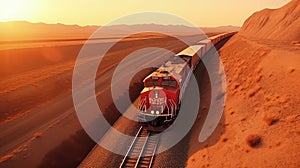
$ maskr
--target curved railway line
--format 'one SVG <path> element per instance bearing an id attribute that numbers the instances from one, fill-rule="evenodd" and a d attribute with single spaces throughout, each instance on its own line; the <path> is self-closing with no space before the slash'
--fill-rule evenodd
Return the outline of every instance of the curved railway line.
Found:
<path id="1" fill-rule="evenodd" d="M 123 159 L 121 165 L 118 167 L 123 168 L 150 168 L 152 165 L 154 158 L 155 153 L 159 142 L 159 135 L 154 132 L 148 131 L 145 127 L 141 126 L 138 131 L 126 154 Z"/>
<path id="2" fill-rule="evenodd" d="M 101 148 L 94 149 L 90 153 L 82 163 L 79 167 L 100 167 L 103 165 L 111 164 L 115 167 L 126 168 L 130 167 L 131 168 L 139 168 L 137 167 L 149 168 L 153 166 L 156 151 L 158 147 L 160 139 L 159 134 L 153 131 L 159 131 L 157 130 L 152 130 L 146 125 L 140 124 L 144 126 L 141 126 L 138 130 L 134 138 L 129 146 L 127 151 L 124 157 L 121 157 L 123 161 L 120 161 L 120 155 L 114 157 L 110 152 L 106 153 L 108 158 L 112 156 L 112 159 L 108 159 L 103 161 L 96 158 L 100 155 Z M 193 60 L 195 53 L 200 54 L 200 58 L 209 55 L 208 52 L 210 51 L 215 52 L 211 49 L 214 45 L 217 50 L 232 36 L 237 32 L 232 32 L 230 33 L 225 33 L 210 37 L 210 38 L 199 41 L 198 43 L 190 47 L 193 53 L 187 55 L 192 57 L 192 62 L 195 68 L 197 66 L 199 61 Z M 112 161 L 116 161 L 113 164 Z M 198 48 L 194 46 L 199 46 Z"/>

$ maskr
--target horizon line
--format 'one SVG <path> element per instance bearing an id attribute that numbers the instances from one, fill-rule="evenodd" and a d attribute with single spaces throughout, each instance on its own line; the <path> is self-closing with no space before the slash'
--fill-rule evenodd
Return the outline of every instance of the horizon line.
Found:
<path id="1" fill-rule="evenodd" d="M 186 25 L 180 24 L 164 24 L 154 23 L 136 24 L 125 24 L 107 25 L 91 25 L 93 24 L 88 25 L 72 24 L 61 23 L 59 22 L 55 23 L 37 22 L 33 22 L 25 20 L 11 20 L 9 21 L 0 21 L 0 23 L 4 23 L 21 22 L 25 22 L 33 24 L 38 24 L 55 25 L 73 26 L 84 27 L 97 27 L 114 26 L 118 26 L 122 25 L 129 26 L 146 25 L 152 25 L 169 26 L 182 26 L 191 27 Z M 226 27 L 242 27 L 242 25 L 230 25 L 230 24 L 228 25 L 210 26 L 201 26 L 197 25 L 198 27 L 203 28 L 209 28 Z M 191 28 L 193 28 L 192 26 Z"/>

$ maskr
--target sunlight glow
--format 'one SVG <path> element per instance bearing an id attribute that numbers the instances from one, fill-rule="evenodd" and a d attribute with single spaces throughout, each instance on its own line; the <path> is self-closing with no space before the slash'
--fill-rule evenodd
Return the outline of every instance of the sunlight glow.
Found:
<path id="1" fill-rule="evenodd" d="M 32 15 L 32 8 L 33 6 L 31 2 L 30 4 L 30 0 L 26 1 L 22 0 L 0 0 L 0 21 L 4 21 L 19 20 L 24 20 L 31 17 Z"/>
<path id="2" fill-rule="evenodd" d="M 65 0 L 0 0 L 0 22 L 8 21 L 21 20 L 32 22 L 57 23 L 85 25 L 104 25 L 120 17 L 136 13 L 138 12 L 153 11 L 173 14 L 183 18 L 199 26 L 211 26 L 234 25 L 242 25 L 245 20 L 252 14 L 257 11 L 266 8 L 278 8 L 292 0 L 253 0 L 249 1 L 233 0 L 189 0 L 185 1 L 181 0 L 154 0 L 150 1 L 132 0 L 128 1 L 120 0 L 107 1 L 103 0 L 79 0 L 75 1 Z"/>

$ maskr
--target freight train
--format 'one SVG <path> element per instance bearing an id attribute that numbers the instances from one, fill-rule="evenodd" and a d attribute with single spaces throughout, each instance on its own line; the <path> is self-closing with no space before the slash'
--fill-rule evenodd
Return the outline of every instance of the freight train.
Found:
<path id="1" fill-rule="evenodd" d="M 143 80 L 144 87 L 140 94 L 140 98 L 138 118 L 139 123 L 144 126 L 149 130 L 154 131 L 161 131 L 168 127 L 176 118 L 178 114 L 183 96 L 188 85 L 192 74 L 195 69 L 200 61 L 201 57 L 205 55 L 212 47 L 224 39 L 229 37 L 235 34 L 235 31 L 230 33 L 225 33 L 210 37 L 210 38 L 202 40 L 195 44 L 185 49 L 177 54 L 173 56 L 165 63 L 149 75 Z"/>

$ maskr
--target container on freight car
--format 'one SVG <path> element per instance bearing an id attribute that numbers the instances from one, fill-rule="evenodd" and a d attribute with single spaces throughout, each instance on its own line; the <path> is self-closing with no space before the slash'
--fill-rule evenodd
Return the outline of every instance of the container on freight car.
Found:
<path id="1" fill-rule="evenodd" d="M 203 48 L 206 46 L 203 45 L 193 45 L 189 47 L 177 54 L 174 56 L 186 57 L 190 57 L 191 59 L 191 68 L 194 70 L 196 67 L 198 63 L 199 63 Z M 199 54 L 201 55 L 198 55 Z"/>
<path id="2" fill-rule="evenodd" d="M 206 46 L 205 49 L 205 53 L 209 51 L 212 46 L 212 43 L 210 39 L 205 39 L 200 41 L 196 44 L 206 45 L 204 46 Z"/>

